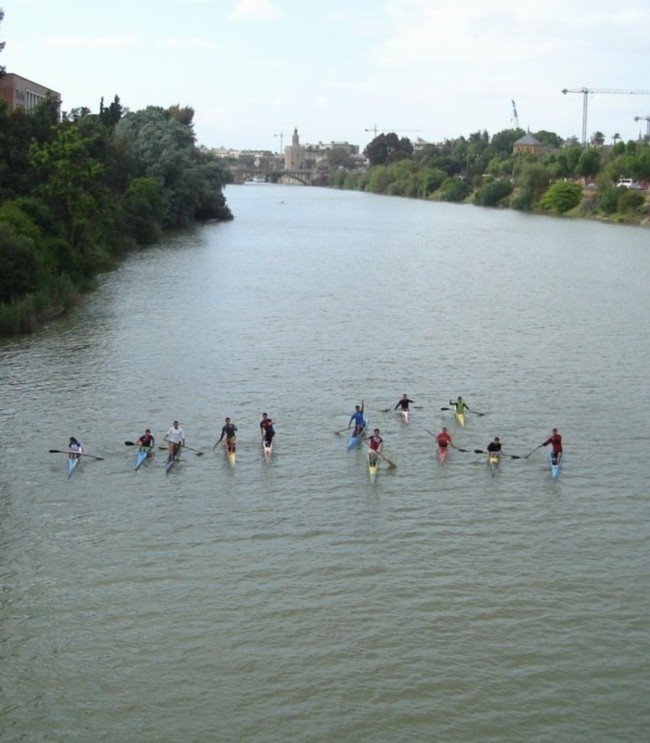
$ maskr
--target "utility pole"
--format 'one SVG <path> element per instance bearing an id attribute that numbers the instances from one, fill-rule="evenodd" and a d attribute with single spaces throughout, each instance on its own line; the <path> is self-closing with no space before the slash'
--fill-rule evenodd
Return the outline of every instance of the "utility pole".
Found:
<path id="1" fill-rule="evenodd" d="M 636 90 L 614 89 L 589 89 L 584 87 L 579 89 L 564 89 L 560 92 L 564 94 L 571 93 L 579 93 L 583 95 L 583 108 L 582 131 L 582 146 L 585 147 L 587 138 L 587 126 L 588 96 L 591 94 L 627 94 L 650 95 L 650 90 Z"/>
<path id="2" fill-rule="evenodd" d="M 280 154 L 283 154 L 283 142 L 284 134 L 281 130 L 281 132 L 273 135 L 275 137 L 279 137 L 280 139 Z"/>

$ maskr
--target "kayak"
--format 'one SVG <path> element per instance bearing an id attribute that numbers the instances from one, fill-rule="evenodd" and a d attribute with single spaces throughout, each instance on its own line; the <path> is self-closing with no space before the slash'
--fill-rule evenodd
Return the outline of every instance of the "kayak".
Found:
<path id="1" fill-rule="evenodd" d="M 557 479 L 560 473 L 561 464 L 561 460 L 557 460 L 554 462 L 552 457 L 549 457 L 551 472 L 551 476 L 553 480 Z"/>
<path id="2" fill-rule="evenodd" d="M 236 460 L 236 448 L 230 449 L 229 450 L 227 446 L 223 448 L 225 448 L 226 455 L 229 463 L 233 468 L 235 466 Z"/>
<path id="3" fill-rule="evenodd" d="M 351 435 L 348 441 L 347 447 L 347 451 L 351 451 L 355 447 L 359 446 L 363 439 L 365 431 L 368 424 L 365 420 L 364 426 L 357 436 Z"/>
<path id="4" fill-rule="evenodd" d="M 69 480 L 72 476 L 80 461 L 80 458 L 68 458 L 67 471 L 67 476 Z"/>
<path id="5" fill-rule="evenodd" d="M 266 461 L 270 462 L 273 450 L 273 438 L 268 445 L 264 438 L 262 442 L 263 454 Z"/>
<path id="6" fill-rule="evenodd" d="M 136 472 L 141 466 L 147 458 L 151 456 L 151 451 L 150 447 L 144 448 L 146 449 L 141 449 L 136 452 L 135 464 L 134 468 Z"/>
<path id="7" fill-rule="evenodd" d="M 374 483 L 376 479 L 378 470 L 378 460 L 372 461 L 369 454 L 368 456 L 368 464 L 369 478 L 371 483 Z"/>
<path id="8" fill-rule="evenodd" d="M 494 477 L 499 466 L 500 458 L 498 454 L 488 454 L 488 458 L 487 462 L 491 472 L 492 477 Z"/>
<path id="9" fill-rule="evenodd" d="M 180 450 L 175 456 L 169 455 L 166 464 L 166 475 L 170 472 L 176 463 L 180 462 Z"/>
<path id="10" fill-rule="evenodd" d="M 444 464 L 447 458 L 448 452 L 448 448 L 446 447 L 438 447 L 437 453 L 439 461 L 441 465 Z"/>
<path id="11" fill-rule="evenodd" d="M 456 422 L 462 427 L 466 426 L 465 425 L 465 416 L 464 412 L 456 412 L 455 415 Z"/>
<path id="12" fill-rule="evenodd" d="M 408 410 L 402 410 L 398 411 L 401 418 L 401 421 L 404 426 L 408 425 L 409 421 L 409 417 L 410 411 Z"/>

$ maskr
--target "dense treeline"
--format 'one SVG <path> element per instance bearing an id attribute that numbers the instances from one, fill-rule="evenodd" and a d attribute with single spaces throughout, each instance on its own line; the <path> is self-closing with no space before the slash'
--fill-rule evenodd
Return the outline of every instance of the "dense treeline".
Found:
<path id="1" fill-rule="evenodd" d="M 431 145 L 416 154 L 408 138 L 400 139 L 393 133 L 379 135 L 364 150 L 371 166 L 364 172 L 340 169 L 330 175 L 330 186 L 380 193 L 455 202 L 471 202 L 478 205 L 511 207 L 522 210 L 595 217 L 634 223 L 649 222 L 650 207 L 644 193 L 615 185 L 620 177 L 650 182 L 650 142 L 617 141 L 611 146 L 604 146 L 602 134 L 596 133 L 592 147 L 584 148 L 575 141 L 564 141 L 553 132 L 537 131 L 534 136 L 544 148 L 538 153 L 513 154 L 513 144 L 525 134 L 522 129 L 507 129 L 490 137 L 486 130 L 437 145 Z"/>
<path id="2" fill-rule="evenodd" d="M 108 108 L 101 104 L 99 114 L 78 108 L 60 118 L 53 102 L 45 101 L 28 114 L 20 110 L 10 112 L 5 102 L 0 100 L 0 334 L 32 329 L 39 320 L 68 306 L 79 292 L 92 288 L 96 274 L 112 266 L 125 251 L 157 241 L 164 229 L 188 225 L 195 221 L 233 219 L 222 192 L 228 178 L 213 155 L 196 145 L 192 123 L 193 109 L 175 106 L 167 109 L 152 107 L 136 112 L 127 112 L 116 97 Z"/>

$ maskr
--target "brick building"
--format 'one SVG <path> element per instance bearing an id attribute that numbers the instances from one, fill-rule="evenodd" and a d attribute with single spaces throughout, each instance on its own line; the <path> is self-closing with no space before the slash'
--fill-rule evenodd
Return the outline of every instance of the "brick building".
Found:
<path id="1" fill-rule="evenodd" d="M 18 109 L 22 109 L 29 112 L 33 109 L 41 102 L 49 98 L 55 101 L 60 111 L 61 97 L 59 93 L 39 84 L 13 73 L 6 73 L 0 80 L 0 97 L 8 102 L 10 111 L 14 111 Z"/>

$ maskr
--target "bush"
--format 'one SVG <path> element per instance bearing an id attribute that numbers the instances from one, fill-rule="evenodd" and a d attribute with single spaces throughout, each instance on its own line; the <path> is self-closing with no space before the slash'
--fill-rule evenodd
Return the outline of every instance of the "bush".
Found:
<path id="1" fill-rule="evenodd" d="M 511 194 L 513 190 L 513 185 L 507 180 L 496 180 L 484 183 L 474 195 L 474 203 L 481 206 L 494 206 Z"/>
<path id="2" fill-rule="evenodd" d="M 543 209 L 559 214 L 563 214 L 577 206 L 580 202 L 582 198 L 582 187 L 578 184 L 560 181 L 552 185 L 542 196 L 540 200 L 540 204 Z"/>
<path id="3" fill-rule="evenodd" d="M 470 193 L 470 188 L 466 181 L 456 178 L 449 178 L 440 189 L 439 192 L 441 200 L 458 203 L 464 201 Z"/>
<path id="4" fill-rule="evenodd" d="M 10 303 L 37 289 L 43 279 L 45 274 L 40 257 L 32 239 L 15 233 L 12 227 L 0 222 L 0 303 Z"/>

